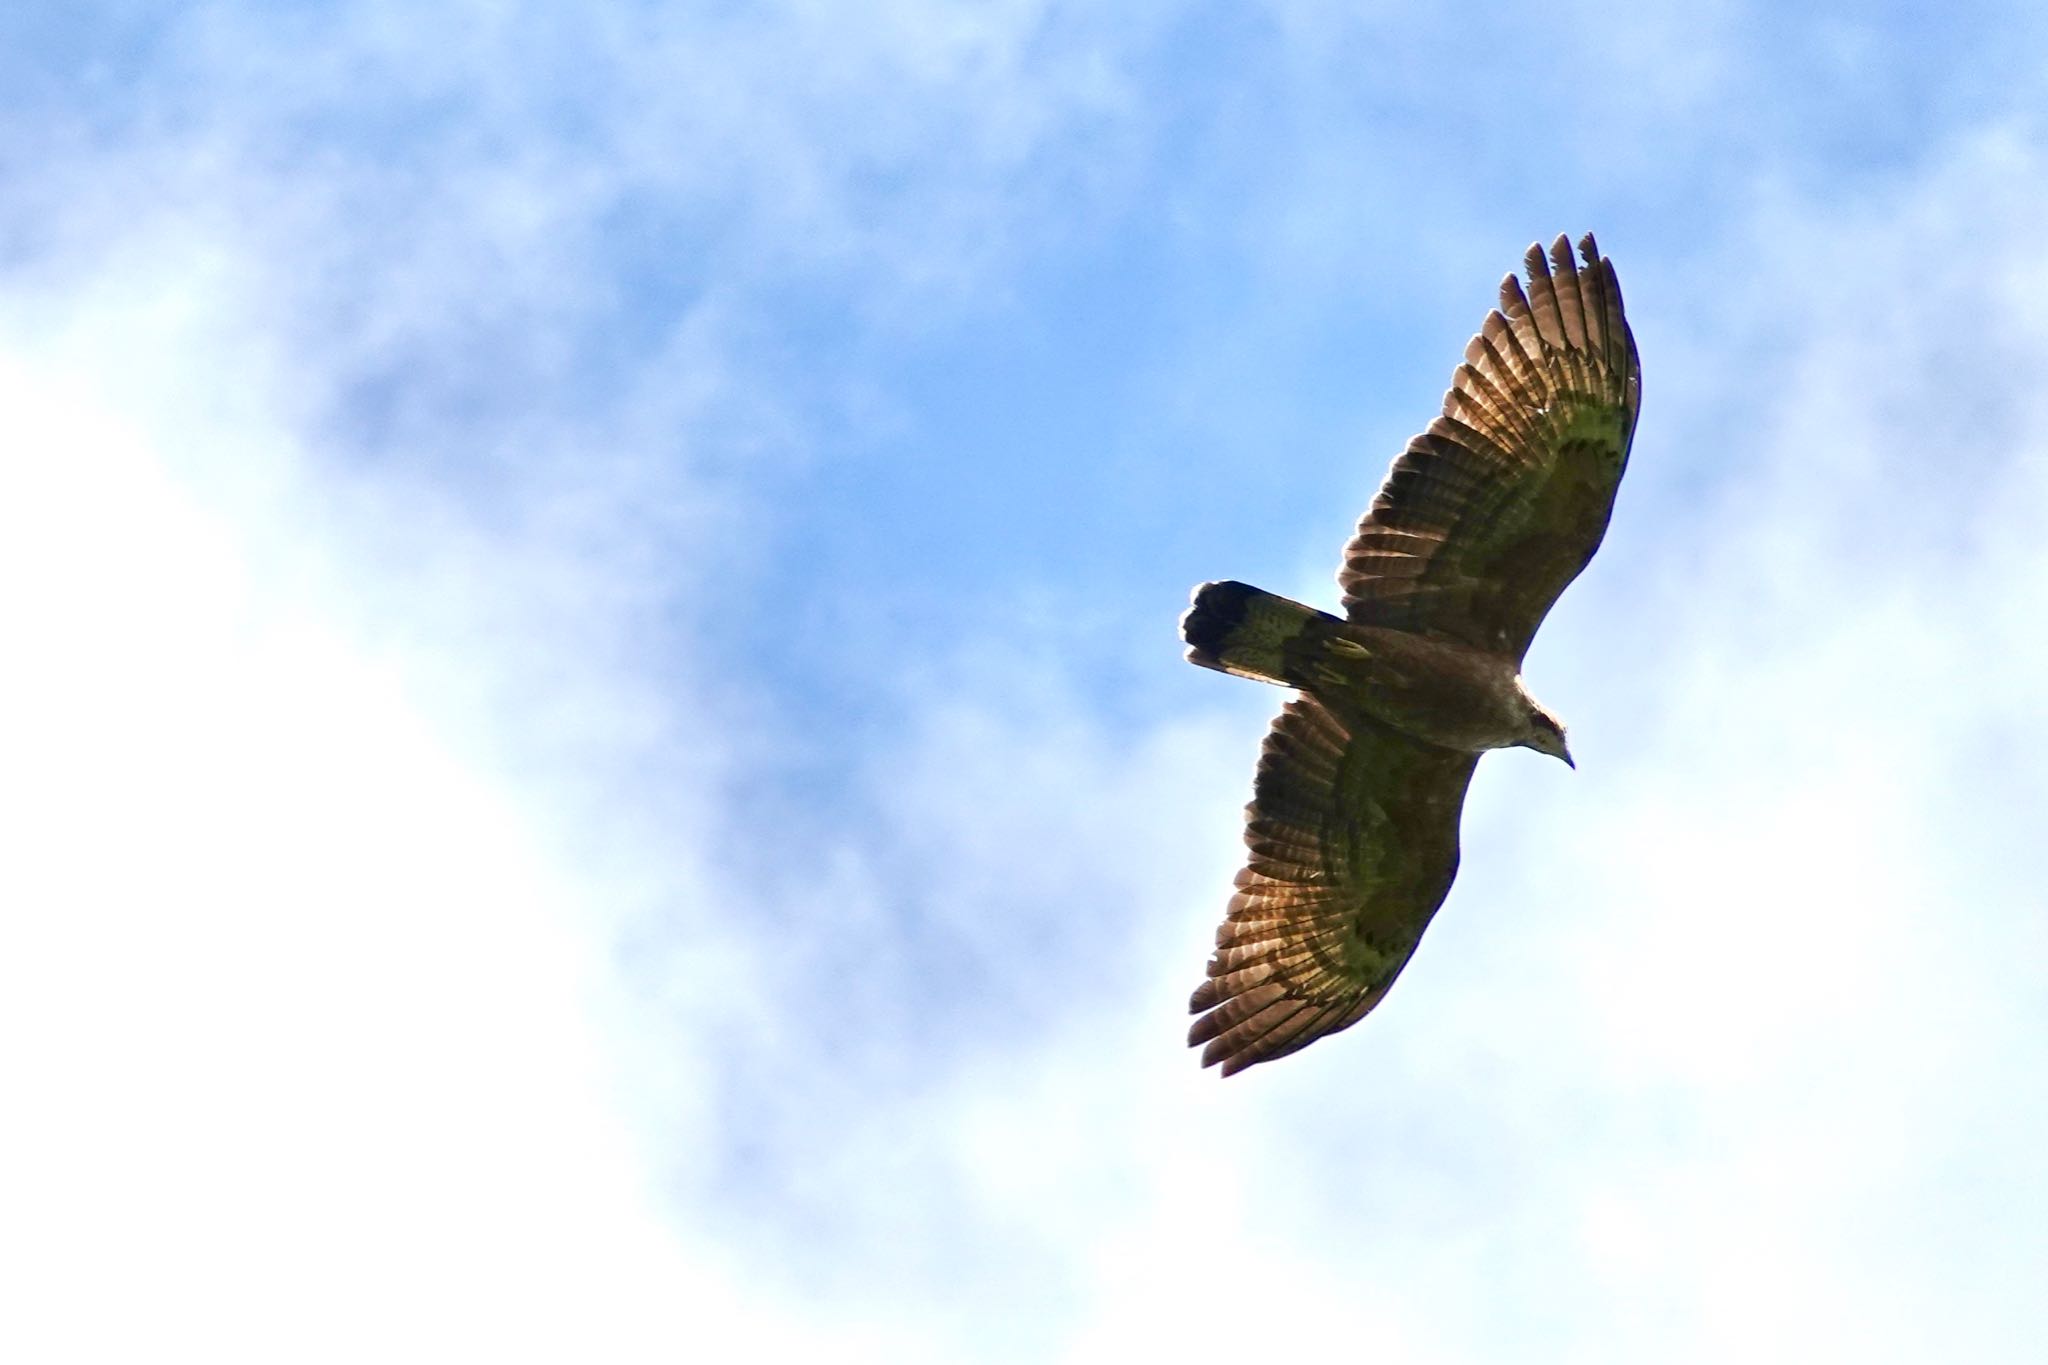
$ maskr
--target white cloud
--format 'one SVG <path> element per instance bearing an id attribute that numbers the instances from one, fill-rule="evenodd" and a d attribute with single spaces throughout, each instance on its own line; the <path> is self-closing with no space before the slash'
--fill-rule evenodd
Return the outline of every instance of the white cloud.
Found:
<path id="1" fill-rule="evenodd" d="M 747 539 L 752 451 L 799 446 L 816 394 L 779 388 L 730 286 L 680 306 L 627 372 L 578 387 L 572 376 L 615 282 L 576 268 L 599 209 L 637 192 L 733 214 L 707 235 L 721 279 L 880 264 L 874 294 L 986 282 L 1034 222 L 1019 208 L 1088 173 L 1089 128 L 1124 98 L 1113 61 L 1041 9 L 794 11 L 701 41 L 611 18 L 562 39 L 623 75 L 580 167 L 574 129 L 501 159 L 453 124 L 420 165 L 303 177 L 241 141 L 250 107 L 316 112 L 365 69 L 420 113 L 446 90 L 481 91 L 491 137 L 543 120 L 516 77 L 548 45 L 487 22 L 420 47 L 393 11 L 328 35 L 328 66 L 232 25 L 183 49 L 197 72 L 254 76 L 170 98 L 173 185 L 149 212 L 63 189 L 80 240 L 45 264 L 0 351 L 12 449 L 0 502 L 8 718 L 0 1008 L 17 1108 L 8 1240 L 34 1313 L 15 1332 L 82 1358 L 210 1339 L 217 1355 L 669 1356 L 710 1346 L 765 1358 L 1069 1358 L 1200 1350 L 1368 1350 L 1398 1360 L 2010 1356 L 2028 1342 L 2043 1196 L 2034 611 L 2048 433 L 2030 378 L 2048 355 L 2031 303 L 2039 154 L 2018 134 L 1988 138 L 1855 212 L 1790 199 L 1681 265 L 1623 256 L 1651 370 L 1650 408 L 1615 539 L 1546 633 L 1538 689 L 1577 722 L 1577 776 L 1520 756 L 1489 759 L 1458 892 L 1390 1004 L 1364 1028 L 1226 1086 L 1177 1045 L 1232 857 L 1258 702 L 1218 691 L 1214 714 L 1120 717 L 1072 679 L 1055 629 L 966 643 L 916 661 L 840 819 L 767 800 L 788 834 L 731 847 L 737 775 L 771 746 L 651 577 L 702 583 L 711 550 Z M 396 356 L 430 399 L 384 445 L 334 437 L 335 393 Z M 485 421 L 437 404 L 501 361 Z M 1685 505 L 1725 458 L 1746 476 L 1701 515 Z M 864 96 L 908 86 L 908 103 L 862 115 Z M 1081 171 L 1034 169 L 1077 137 Z"/>
<path id="2" fill-rule="evenodd" d="M 1006 1265 L 1043 1265 L 1046 1278 L 977 1286 L 974 1301 L 1001 1317 L 1055 1283 L 1073 1328 L 1046 1349 L 1071 1358 L 1269 1344 L 1275 1305 L 1299 1306 L 1286 1337 L 1303 1351 L 1372 1342 L 1400 1358 L 1705 1359 L 1780 1353 L 1908 1360 L 1947 1350 L 2010 1356 L 2031 1338 L 2027 1301 L 1984 1290 L 2038 1277 L 2043 1184 L 2030 1173 L 2042 1128 L 2036 896 L 2040 750 L 2027 682 L 2044 663 L 2030 626 L 2048 583 L 2038 536 L 2045 429 L 2030 378 L 2048 362 L 2027 265 L 2048 179 L 2029 145 L 1996 135 L 1970 143 L 1852 215 L 1779 204 L 1684 282 L 1623 259 L 1653 369 L 1649 412 L 1616 538 L 1554 624 L 1533 667 L 1591 744 L 1580 775 L 1514 755 L 1490 760 L 1469 814 L 1467 868 L 1445 914 L 1385 1011 L 1346 1038 L 1218 1088 L 1161 1036 L 1200 960 L 1180 930 L 1220 909 L 1224 869 L 1189 867 L 1249 777 L 1250 730 L 1233 778 L 1226 745 L 1207 727 L 1158 741 L 1076 721 L 1040 673 L 1008 692 L 965 664 L 934 686 L 918 736 L 876 787 L 899 794 L 881 815 L 915 839 L 916 897 L 935 894 L 945 928 L 987 948 L 969 974 L 981 991 L 1048 992 L 1056 1030 L 1031 1047 L 997 1034 L 914 1104 L 879 1103 L 874 1151 L 914 1133 L 918 1165 L 882 1168 L 885 1202 L 943 1169 L 954 1209 L 923 1209 L 927 1228 L 1002 1228 Z M 1073 934 L 1149 939 L 1126 953 L 1122 992 L 1061 961 Z M 907 1306 L 952 1303 L 970 1268 L 888 1278 Z M 1694 315 L 1700 291 L 1725 286 L 1757 303 Z M 1698 477 L 1710 460 L 1741 468 L 1733 482 Z"/>
<path id="3" fill-rule="evenodd" d="M 249 545 L 249 528 L 177 480 L 140 426 L 79 372 L 9 353 L 0 387 L 15 450 L 7 482 L 7 808 L 6 1061 L 11 1099 L 10 1231 L 17 1310 L 8 1332 L 35 1359 L 107 1358 L 171 1340 L 206 1341 L 230 1357 L 267 1351 L 334 1359 L 411 1341 L 431 1351 L 552 1333 L 565 1343 L 585 1337 L 584 1317 L 644 1291 L 613 1285 L 580 1245 L 617 1267 L 660 1245 L 632 1174 L 631 1147 L 608 1118 L 585 1000 L 593 949 L 567 915 L 580 896 L 538 852 L 532 821 L 451 751 L 405 694 L 403 673 L 339 631 L 290 582 L 294 561 Z M 288 432 L 212 421 L 207 439 L 289 445 Z M 538 1281 L 559 1296 L 507 1318 L 500 1296 Z M 589 1171 L 576 1189 L 534 1171 Z"/>
<path id="4" fill-rule="evenodd" d="M 751 343 L 746 291 L 834 271 L 886 314 L 999 258 L 1017 166 L 1114 93 L 1108 68 L 1086 49 L 1070 61 L 1031 5 L 958 23 L 916 49 L 817 22 L 691 30 L 629 23 L 561 34 L 619 84 L 589 129 L 530 105 L 533 31 L 455 24 L 435 45 L 409 20 L 397 45 L 372 6 L 276 35 L 221 11 L 169 33 L 143 118 L 106 142 L 81 127 L 24 191 L 0 382 L 11 434 L 5 505 L 8 761 L 7 1070 L 17 1123 L 6 1258 L 25 1301 L 7 1333 L 37 1358 L 102 1358 L 179 1340 L 230 1358 L 674 1356 L 679 1348 L 899 1356 L 923 1334 L 889 1312 L 815 1314 L 733 1276 L 716 1233 L 662 1191 L 696 1192 L 733 1140 L 709 1048 L 763 1025 L 760 923 L 713 874 L 722 775 L 751 718 L 693 659 L 685 592 L 710 563 L 747 543 L 749 456 L 785 453 L 821 392 L 783 385 Z M 657 213 L 705 213 L 702 297 L 683 297 L 619 366 L 591 339 L 619 314 L 593 239 L 644 198 Z M 689 939 L 657 964 L 674 1034 L 635 1038 L 649 1011 L 623 990 L 616 958 L 657 922 Z M 363 87 L 382 90 L 402 136 L 384 157 L 328 126 Z M 482 97 L 482 120 L 439 121 L 437 100 Z M 782 80 L 796 38 L 824 86 Z"/>

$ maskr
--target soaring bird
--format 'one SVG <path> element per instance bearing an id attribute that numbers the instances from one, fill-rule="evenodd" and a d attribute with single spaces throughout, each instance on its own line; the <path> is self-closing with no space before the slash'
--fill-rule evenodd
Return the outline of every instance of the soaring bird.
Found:
<path id="1" fill-rule="evenodd" d="M 1437 418 L 1399 454 L 1346 551 L 1338 577 L 1345 615 L 1335 616 L 1237 581 L 1200 585 L 1180 625 L 1191 663 L 1296 689 L 1265 738 L 1243 836 L 1249 849 L 1202 985 L 1192 994 L 1189 1042 L 1226 1075 L 1294 1052 L 1363 1018 L 1386 994 L 1448 892 L 1458 867 L 1460 809 L 1480 754 L 1521 745 L 1572 764 L 1563 724 L 1526 687 L 1520 667 L 1543 616 L 1594 555 L 1607 527 L 1639 413 L 1639 365 L 1614 269 L 1587 234 L 1576 265 L 1566 238 L 1525 254 L 1526 288 L 1512 273 L 1463 358 Z"/>

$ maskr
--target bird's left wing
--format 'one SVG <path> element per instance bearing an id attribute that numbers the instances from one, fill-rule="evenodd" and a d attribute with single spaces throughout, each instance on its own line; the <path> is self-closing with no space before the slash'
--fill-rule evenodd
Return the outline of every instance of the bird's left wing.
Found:
<path id="1" fill-rule="evenodd" d="M 1448 892 L 1457 868 L 1459 814 L 1477 757 L 1418 743 L 1366 717 L 1342 718 L 1310 695 L 1286 705 L 1266 739 L 1247 812 L 1248 865 L 1240 872 L 1204 983 L 1192 995 L 1190 1045 L 1205 1045 L 1203 1065 L 1221 1064 L 1224 1075 L 1291 1053 L 1362 1018 L 1384 996 Z"/>

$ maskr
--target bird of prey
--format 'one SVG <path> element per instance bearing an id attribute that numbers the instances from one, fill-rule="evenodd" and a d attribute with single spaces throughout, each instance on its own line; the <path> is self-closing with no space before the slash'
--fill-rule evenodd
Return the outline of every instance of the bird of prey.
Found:
<path id="1" fill-rule="evenodd" d="M 1458 866 L 1460 808 L 1481 753 L 1520 745 L 1571 763 L 1564 725 L 1526 688 L 1519 668 L 1542 619 L 1602 542 L 1640 408 L 1638 359 L 1613 266 L 1587 234 L 1576 265 L 1566 238 L 1526 252 L 1527 289 L 1510 273 L 1500 287 L 1500 303 L 1468 346 L 1437 418 L 1400 453 L 1346 551 L 1338 577 L 1345 615 L 1338 617 L 1236 581 L 1202 584 L 1180 624 L 1190 662 L 1296 690 L 1265 738 L 1243 836 L 1249 849 L 1202 985 L 1192 994 L 1189 1042 L 1226 1075 L 1288 1054 L 1360 1020 L 1384 997 L 1448 892 Z"/>

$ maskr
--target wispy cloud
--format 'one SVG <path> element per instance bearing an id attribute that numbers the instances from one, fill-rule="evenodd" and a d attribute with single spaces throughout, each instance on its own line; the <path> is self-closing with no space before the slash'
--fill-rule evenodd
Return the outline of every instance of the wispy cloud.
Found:
<path id="1" fill-rule="evenodd" d="M 2043 1253 L 2035 873 L 2034 613 L 2044 582 L 2034 230 L 2048 178 L 2024 111 L 1926 146 L 1844 202 L 1771 163 L 1704 223 L 1640 215 L 1616 240 L 1651 374 L 1644 430 L 1613 538 L 1531 661 L 1539 691 L 1573 719 L 1585 772 L 1492 758 L 1474 794 L 1461 884 L 1386 1011 L 1344 1039 L 1222 1087 L 1179 1048 L 1180 1010 L 1222 901 L 1258 723 L 1278 693 L 1180 688 L 1168 628 L 1126 641 L 1137 579 L 980 584 L 864 582 L 878 637 L 754 655 L 751 621 L 828 616 L 841 599 L 805 582 L 803 480 L 835 458 L 888 459 L 906 339 L 1014 308 L 1031 262 L 1156 211 L 1166 272 L 1230 296 L 1145 354 L 1151 391 L 1188 397 L 1167 439 L 1121 445 L 1122 476 L 1201 518 L 1177 429 L 1266 432 L 1267 336 L 1321 315 L 1290 288 L 1313 275 L 1395 279 L 1366 248 L 1416 232 L 1394 211 L 1403 162 L 1345 173 L 1353 152 L 1402 144 L 1378 109 L 1272 75 L 1361 41 L 1309 6 L 1208 62 L 1235 75 L 1205 124 L 1165 67 L 1206 50 L 1182 13 L 904 4 L 707 13 L 353 5 L 278 17 L 223 6 L 138 37 L 120 96 L 41 86 L 5 143 L 48 150 L 9 201 L 0 395 L 10 434 L 0 521 L 7 771 L 5 1062 L 22 1113 L 5 1200 L 38 1331 L 82 1357 L 190 1337 L 232 1356 L 389 1353 L 653 1356 L 747 1343 L 756 1356 L 1088 1359 L 1270 1347 L 1278 1310 L 1293 1345 L 1419 1359 L 1717 1359 L 1766 1349 L 1895 1360 L 2019 1350 Z M 1459 279 L 1515 213 L 1622 202 L 1585 156 L 1535 205 L 1451 203 L 1418 260 Z M 1700 49 L 1655 26 L 1624 31 L 1603 61 L 1681 49 L 1700 105 L 1744 91 L 1735 27 Z M 1504 57 L 1486 77 L 1590 119 L 1629 92 L 1578 102 L 1574 79 L 1518 86 Z M 939 598 L 1007 609 L 968 630 L 895 622 Z M 1190 576 L 1229 571 L 1294 536 L 1237 506 L 1247 544 Z M 1622 149 L 1638 167 L 1658 153 L 1660 123 Z"/>
<path id="2" fill-rule="evenodd" d="M 394 1339 L 434 1353 L 660 1355 L 727 1337 L 814 1355 L 901 1337 L 901 1325 L 808 1327 L 785 1293 L 737 1282 L 703 1234 L 678 1238 L 658 1191 L 672 1179 L 697 1200 L 701 1167 L 746 1141 L 711 1086 L 717 1030 L 766 1023 L 775 950 L 761 906 L 723 893 L 721 788 L 757 717 L 698 647 L 703 617 L 745 602 L 764 496 L 849 396 L 787 354 L 793 289 L 887 327 L 986 276 L 1026 200 L 1086 167 L 1063 155 L 1035 182 L 1030 160 L 1116 103 L 1112 68 L 1028 5 L 899 33 L 917 14 L 846 28 L 828 14 L 681 25 L 620 8 L 572 26 L 365 6 L 263 22 L 225 7 L 155 34 L 135 90 L 37 134 L 41 162 L 15 202 L 4 379 L 10 430 L 8 509 L 9 725 L 9 1070 L 22 1110 L 10 1224 L 38 1312 L 10 1329 L 28 1346 L 85 1357 L 203 1336 L 229 1355 L 384 1352 Z M 617 987 L 621 950 L 634 986 L 684 1001 L 640 1058 L 621 1034 L 649 1016 Z M 688 946 L 633 970 L 650 925 Z"/>

